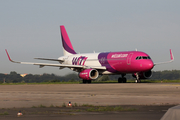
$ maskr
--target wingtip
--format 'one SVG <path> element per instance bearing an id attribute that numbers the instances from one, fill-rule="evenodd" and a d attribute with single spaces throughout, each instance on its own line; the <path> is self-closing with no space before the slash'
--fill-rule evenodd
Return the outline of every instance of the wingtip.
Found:
<path id="1" fill-rule="evenodd" d="M 170 55 L 171 61 L 174 61 L 174 58 L 172 50 L 170 48 Z"/>
<path id="2" fill-rule="evenodd" d="M 6 48 L 5 50 L 9 60 L 9 61 L 13 62 L 12 61 Z"/>

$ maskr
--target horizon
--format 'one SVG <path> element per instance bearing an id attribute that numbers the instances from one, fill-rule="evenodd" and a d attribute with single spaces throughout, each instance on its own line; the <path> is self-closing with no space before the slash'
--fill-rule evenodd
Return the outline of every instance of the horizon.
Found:
<path id="1" fill-rule="evenodd" d="M 50 1 L 46 0 L 29 0 L 25 1 L 17 0 L 16 1 L 12 0 L 6 1 L 5 0 L 0 2 L 0 13 L 1 17 L 0 28 L 0 46 L 1 61 L 0 66 L 1 67 L 0 72 L 10 73 L 12 71 L 16 71 L 20 73 L 43 74 L 44 73 L 60 75 L 66 75 L 75 72 L 66 68 L 62 70 L 56 67 L 46 67 L 39 69 L 39 67 L 34 65 L 23 65 L 10 63 L 4 50 L 7 49 L 12 59 L 12 60 L 28 62 L 42 62 L 32 59 L 37 57 L 52 58 L 56 58 L 63 56 L 63 52 L 59 26 L 64 24 L 74 49 L 78 53 L 89 53 L 94 51 L 98 52 L 111 51 L 129 51 L 137 49 L 138 51 L 142 51 L 150 55 L 154 63 L 166 61 L 170 60 L 169 49 L 172 49 L 175 59 L 173 63 L 157 65 L 152 69 L 153 71 L 174 70 L 179 70 L 180 58 L 178 54 L 180 50 L 179 44 L 180 34 L 179 35 L 180 27 L 180 1 L 162 1 L 164 0 L 156 1 L 155 0 L 149 1 L 122 1 L 112 0 L 114 1 L 102 0 L 95 1 L 95 0 L 85 2 L 80 0 L 74 1 L 62 1 L 54 0 Z M 44 61 L 44 63 L 55 63 L 57 62 Z"/>

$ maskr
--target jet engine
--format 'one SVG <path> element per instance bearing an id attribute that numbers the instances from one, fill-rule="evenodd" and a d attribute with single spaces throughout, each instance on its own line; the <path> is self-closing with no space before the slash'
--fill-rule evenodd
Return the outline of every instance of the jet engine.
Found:
<path id="1" fill-rule="evenodd" d="M 98 75 L 99 77 L 99 72 L 95 69 L 86 69 L 84 70 L 79 73 L 79 77 L 83 79 L 84 80 L 92 80 L 97 79 Z"/>
<path id="2" fill-rule="evenodd" d="M 152 77 L 152 71 L 150 70 L 151 71 L 143 72 L 139 73 L 139 78 L 142 79 L 147 79 Z M 136 78 L 136 74 L 135 72 L 132 76 L 135 78 Z"/>

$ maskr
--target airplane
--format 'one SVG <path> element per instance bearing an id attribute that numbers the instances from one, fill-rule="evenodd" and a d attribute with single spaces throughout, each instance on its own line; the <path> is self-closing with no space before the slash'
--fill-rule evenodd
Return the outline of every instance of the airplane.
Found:
<path id="1" fill-rule="evenodd" d="M 122 76 L 118 78 L 118 83 L 125 83 L 128 81 L 125 77 L 126 74 L 132 74 L 133 77 L 136 78 L 135 81 L 136 83 L 140 83 L 142 78 L 143 79 L 147 79 L 151 77 L 152 75 L 152 71 L 151 71 L 155 65 L 160 64 L 169 63 L 174 61 L 174 57 L 171 48 L 170 51 L 170 61 L 163 62 L 159 63 L 153 63 L 153 62 L 149 55 L 144 52 L 138 51 L 130 51 L 110 52 L 92 53 L 78 54 L 76 53 L 72 45 L 68 35 L 64 26 L 62 24 L 60 27 L 62 42 L 64 56 L 57 58 L 59 59 L 40 58 L 36 58 L 34 59 L 44 60 L 55 61 L 59 62 L 58 64 L 40 63 L 24 62 L 20 62 L 14 61 L 10 58 L 9 54 L 5 48 L 5 50 L 8 57 L 11 62 L 15 63 L 24 64 L 39 65 L 40 68 L 47 66 L 59 67 L 61 69 L 65 68 L 69 68 L 74 71 L 78 72 L 78 76 L 83 80 L 83 83 L 91 83 L 91 81 L 96 79 L 101 75 L 109 75 L 118 74 Z"/>

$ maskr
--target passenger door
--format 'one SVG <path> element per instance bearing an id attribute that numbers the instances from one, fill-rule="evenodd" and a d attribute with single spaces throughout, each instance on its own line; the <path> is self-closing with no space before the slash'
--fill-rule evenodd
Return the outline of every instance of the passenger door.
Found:
<path id="1" fill-rule="evenodd" d="M 130 53 L 127 58 L 127 65 L 131 65 L 131 59 L 133 55 L 133 53 Z"/>

